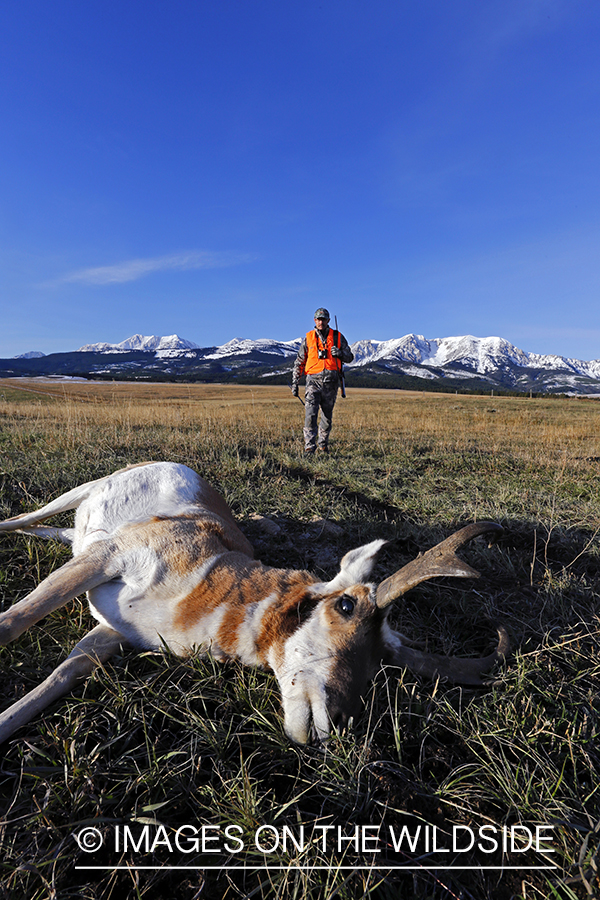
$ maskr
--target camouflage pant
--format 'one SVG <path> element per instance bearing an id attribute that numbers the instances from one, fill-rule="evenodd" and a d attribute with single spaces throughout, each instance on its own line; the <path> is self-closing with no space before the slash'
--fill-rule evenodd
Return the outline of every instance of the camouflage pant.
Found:
<path id="1" fill-rule="evenodd" d="M 304 442 L 306 450 L 313 450 L 317 447 L 327 449 L 329 436 L 331 430 L 333 409 L 336 401 L 339 381 L 336 373 L 335 379 L 323 379 L 317 376 L 308 376 L 306 381 L 305 398 L 305 411 Z M 317 421 L 320 408 L 321 414 L 317 432 Z"/>

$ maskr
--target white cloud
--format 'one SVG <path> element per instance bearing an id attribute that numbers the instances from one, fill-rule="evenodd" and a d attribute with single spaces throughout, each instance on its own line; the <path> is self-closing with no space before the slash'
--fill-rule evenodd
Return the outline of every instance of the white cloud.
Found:
<path id="1" fill-rule="evenodd" d="M 257 257 L 250 254 L 228 252 L 190 251 L 161 257 L 131 259 L 112 265 L 87 268 L 68 273 L 55 280 L 52 284 L 78 283 L 98 285 L 124 283 L 137 280 L 153 272 L 176 270 L 182 271 L 197 269 L 228 267 L 251 261 Z"/>

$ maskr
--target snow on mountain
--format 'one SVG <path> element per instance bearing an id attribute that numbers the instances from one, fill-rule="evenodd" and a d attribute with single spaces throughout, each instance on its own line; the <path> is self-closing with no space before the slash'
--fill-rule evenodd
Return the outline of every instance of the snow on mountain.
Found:
<path id="1" fill-rule="evenodd" d="M 247 354 L 257 352 L 286 357 L 292 357 L 296 355 L 300 344 L 300 339 L 284 342 L 267 339 L 259 339 L 255 340 L 235 338 L 218 347 L 211 353 L 206 355 L 203 359 L 220 359 L 234 355 Z"/>
<path id="2" fill-rule="evenodd" d="M 428 340 L 421 335 L 410 334 L 398 339 L 383 341 L 361 341 L 351 347 L 355 353 L 355 359 L 351 366 L 386 360 L 406 361 L 415 364 L 441 368 L 456 364 L 467 367 L 481 374 L 495 370 L 509 362 L 513 365 L 528 366 L 527 354 L 516 348 L 507 341 L 498 337 L 478 338 L 469 335 Z"/>
<path id="3" fill-rule="evenodd" d="M 386 360 L 408 361 L 413 363 L 420 364 L 432 353 L 432 345 L 436 342 L 430 342 L 420 335 L 409 334 L 403 337 L 384 341 L 364 340 L 351 345 L 355 359 L 349 366 L 354 366 Z"/>
<path id="4" fill-rule="evenodd" d="M 125 350 L 160 351 L 169 350 L 187 350 L 200 349 L 198 345 L 175 334 L 168 336 L 145 336 L 136 334 L 117 344 L 106 343 L 87 344 L 79 348 L 79 352 L 107 352 Z"/>
<path id="5" fill-rule="evenodd" d="M 530 361 L 530 365 L 537 368 L 555 371 L 562 371 L 582 375 L 593 378 L 600 378 L 600 360 L 585 361 L 557 356 L 549 355 L 540 355 L 531 353 L 527 354 Z"/>
<path id="6" fill-rule="evenodd" d="M 551 370 L 558 372 L 568 372 L 594 378 L 600 377 L 600 360 L 584 361 L 565 358 L 557 355 L 540 355 L 523 351 L 501 337 L 480 338 L 468 335 L 429 340 L 420 335 L 410 334 L 400 338 L 386 341 L 364 340 L 351 345 L 356 357 L 350 367 L 385 361 L 405 362 L 422 366 L 447 369 L 454 367 L 467 368 L 482 375 L 513 367 Z"/>
<path id="7" fill-rule="evenodd" d="M 30 351 L 23 354 L 20 354 L 13 357 L 15 359 L 35 359 L 42 358 L 46 355 L 39 351 Z"/>
<path id="8" fill-rule="evenodd" d="M 456 364 L 467 367 L 481 374 L 486 374 L 504 367 L 508 364 L 519 366 L 528 366 L 527 355 L 502 338 L 497 337 L 477 338 L 470 335 L 456 337 L 451 337 L 430 342 L 438 347 L 428 359 L 421 361 L 425 364 L 437 367 L 444 367 Z"/>

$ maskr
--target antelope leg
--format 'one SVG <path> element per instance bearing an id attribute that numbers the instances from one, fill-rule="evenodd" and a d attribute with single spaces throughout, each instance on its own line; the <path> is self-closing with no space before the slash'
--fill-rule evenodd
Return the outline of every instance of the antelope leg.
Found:
<path id="1" fill-rule="evenodd" d="M 37 524 L 61 512 L 76 509 L 89 494 L 92 488 L 105 479 L 99 479 L 79 486 L 53 500 L 41 508 L 32 512 L 21 514 L 0 522 L 0 532 L 11 532 Z"/>
<path id="2" fill-rule="evenodd" d="M 74 529 L 70 528 L 62 528 L 38 525 L 32 525 L 30 526 L 16 529 L 15 532 L 16 533 L 39 537 L 51 540 L 57 540 L 63 543 L 73 545 Z"/>
<path id="3" fill-rule="evenodd" d="M 150 462 L 143 462 L 126 467 L 117 471 L 111 475 L 102 477 L 80 485 L 54 499 L 41 508 L 32 512 L 20 514 L 0 522 L 0 532 L 14 532 L 34 526 L 59 513 L 72 510 L 78 508 L 83 501 L 87 499 L 96 487 L 106 482 L 112 477 L 132 469 L 152 464 Z"/>
<path id="4" fill-rule="evenodd" d="M 45 579 L 27 596 L 0 615 L 0 646 L 9 643 L 42 618 L 54 610 L 62 606 L 75 597 L 113 577 L 107 571 L 109 556 L 99 542 L 86 552 L 69 561 Z"/>
<path id="5" fill-rule="evenodd" d="M 60 664 L 47 679 L 11 706 L 0 715 L 0 743 L 4 742 L 20 727 L 30 721 L 57 699 L 68 693 L 80 679 L 86 677 L 99 665 L 111 657 L 124 642 L 120 634 L 107 626 L 99 624 L 78 643 L 64 662 Z"/>

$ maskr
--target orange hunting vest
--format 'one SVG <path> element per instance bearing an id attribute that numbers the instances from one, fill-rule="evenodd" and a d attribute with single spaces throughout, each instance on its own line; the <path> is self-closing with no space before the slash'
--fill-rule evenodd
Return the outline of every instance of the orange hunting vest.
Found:
<path id="1" fill-rule="evenodd" d="M 307 354 L 304 370 L 306 374 L 317 374 L 325 370 L 339 371 L 341 367 L 341 360 L 331 357 L 331 349 L 336 338 L 338 349 L 341 345 L 341 339 L 339 331 L 335 331 L 330 328 L 328 334 L 325 346 L 327 351 L 327 359 L 319 359 L 318 354 L 319 349 L 323 349 L 323 345 L 315 329 L 306 334 Z"/>

